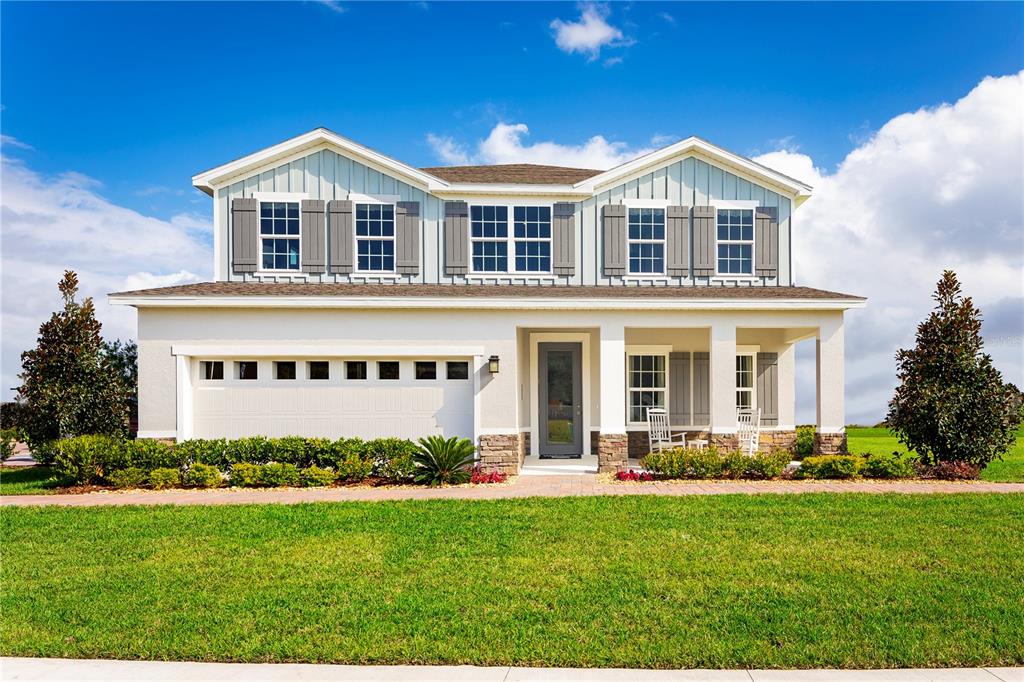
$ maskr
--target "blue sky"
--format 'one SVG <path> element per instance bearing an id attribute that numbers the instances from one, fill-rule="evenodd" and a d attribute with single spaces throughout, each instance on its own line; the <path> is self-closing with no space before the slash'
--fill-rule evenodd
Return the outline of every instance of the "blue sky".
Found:
<path id="1" fill-rule="evenodd" d="M 32 166 L 42 172 L 76 171 L 102 182 L 107 197 L 165 218 L 203 199 L 188 186 L 192 174 L 321 124 L 417 166 L 439 162 L 425 138 L 428 132 L 469 141 L 481 138 L 499 121 L 526 122 L 532 138 L 578 143 L 596 134 L 640 149 L 654 138 L 697 134 L 738 152 L 752 155 L 785 144 L 797 145 L 823 168 L 833 168 L 862 137 L 897 113 L 962 96 L 984 76 L 1013 73 L 1022 67 L 1024 4 L 971 4 L 613 4 L 606 21 L 623 32 L 617 46 L 605 46 L 597 58 L 561 52 L 553 39 L 552 20 L 574 21 L 580 13 L 575 4 L 351 3 L 332 5 L 320 3 L 7 3 L 2 6 L 3 132 L 33 147 Z"/>
<path id="2" fill-rule="evenodd" d="M 1024 386 L 1024 43 L 1024 3 L 720 3 L 327 3 L 0 3 L 0 98 L 2 237 L 2 395 L 18 383 L 19 356 L 58 301 L 55 284 L 65 266 L 77 270 L 109 337 L 134 336 L 135 311 L 105 304 L 106 292 L 211 278 L 211 202 L 190 186 L 191 175 L 321 125 L 411 164 L 527 162 L 606 168 L 684 136 L 697 135 L 815 185 L 814 196 L 795 214 L 798 283 L 868 296 L 870 306 L 847 316 L 847 420 L 877 422 L 894 387 L 894 352 L 912 343 L 914 329 L 930 308 L 929 296 L 944 267 L 954 268 L 984 313 L 987 347 L 1007 379 Z M 813 421 L 813 347 L 798 346 L 798 420 Z"/>

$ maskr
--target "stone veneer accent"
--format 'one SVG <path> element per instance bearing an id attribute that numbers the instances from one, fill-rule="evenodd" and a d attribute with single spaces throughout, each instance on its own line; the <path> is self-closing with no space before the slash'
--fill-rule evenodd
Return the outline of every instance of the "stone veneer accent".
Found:
<path id="1" fill-rule="evenodd" d="M 628 434 L 600 434 L 598 438 L 598 472 L 612 472 L 626 469 L 628 462 Z"/>
<path id="2" fill-rule="evenodd" d="M 480 467 L 486 471 L 500 471 L 507 474 L 517 474 L 521 463 L 522 447 L 522 441 L 519 434 L 487 434 L 480 436 L 478 450 Z"/>
<path id="3" fill-rule="evenodd" d="M 781 431 L 760 431 L 759 450 L 766 451 L 775 448 L 786 450 L 791 452 L 795 450 L 796 430 L 783 430 Z M 703 439 L 721 449 L 734 449 L 738 447 L 738 440 L 736 434 L 712 434 L 706 431 L 683 431 L 687 439 Z M 647 430 L 642 431 L 632 431 L 628 434 L 629 438 L 629 457 L 635 459 L 643 458 L 648 453 L 649 447 Z"/>
<path id="4" fill-rule="evenodd" d="M 819 433 L 814 433 L 813 450 L 814 454 L 846 454 L 848 451 L 846 433 Z"/>

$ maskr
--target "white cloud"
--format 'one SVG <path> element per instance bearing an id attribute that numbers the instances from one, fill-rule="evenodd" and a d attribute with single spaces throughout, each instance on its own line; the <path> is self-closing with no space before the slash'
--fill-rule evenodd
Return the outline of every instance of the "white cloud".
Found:
<path id="1" fill-rule="evenodd" d="M 932 307 L 930 296 L 943 269 L 955 269 L 966 292 L 983 312 L 987 348 L 1007 380 L 1024 384 L 1024 207 L 1020 198 L 1024 180 L 1024 74 L 986 79 L 956 103 L 910 112 L 893 118 L 847 156 L 834 173 L 823 172 L 807 155 L 791 151 L 776 151 L 754 159 L 815 186 L 814 196 L 795 214 L 797 283 L 868 296 L 868 308 L 848 314 L 846 388 L 848 421 L 861 423 L 881 420 L 895 385 L 895 351 L 913 344 L 916 327 Z M 799 349 L 799 419 L 813 422 L 813 347 Z"/>
<path id="2" fill-rule="evenodd" d="M 29 151 L 35 150 L 32 146 L 12 136 L 4 134 L 0 134 L 0 146 L 7 146 Z"/>
<path id="3" fill-rule="evenodd" d="M 3 400 L 12 397 L 11 388 L 19 385 L 20 353 L 34 345 L 39 326 L 60 303 L 56 285 L 65 268 L 78 272 L 83 296 L 93 296 L 105 338 L 135 338 L 135 310 L 106 304 L 106 295 L 111 292 L 149 286 L 159 286 L 208 279 L 211 262 L 211 224 L 208 218 L 192 214 L 178 215 L 166 222 L 114 204 L 97 193 L 99 182 L 78 173 L 67 173 L 52 177 L 43 176 L 15 159 L 2 157 L 3 192 L 0 203 L 2 225 L 0 318 L 3 329 L 0 353 Z M 195 271 L 180 269 L 183 264 L 195 267 Z"/>
<path id="4" fill-rule="evenodd" d="M 335 13 L 342 14 L 348 11 L 348 8 L 344 6 L 337 0 L 314 0 L 319 4 L 325 7 Z"/>
<path id="5" fill-rule="evenodd" d="M 577 53 L 585 55 L 590 62 L 599 58 L 602 47 L 628 44 L 620 29 L 608 23 L 607 18 L 611 12 L 606 4 L 592 3 L 583 3 L 578 6 L 581 13 L 578 21 L 564 21 L 556 18 L 549 24 L 555 33 L 555 40 L 557 47 L 568 54 Z"/>
<path id="6" fill-rule="evenodd" d="M 443 137 L 431 134 L 426 139 L 439 159 L 445 163 L 460 164 L 472 163 L 487 164 L 533 163 L 605 170 L 652 151 L 650 147 L 634 148 L 623 142 L 613 142 L 600 135 L 594 135 L 579 145 L 564 144 L 548 141 L 529 143 L 523 139 L 529 134 L 528 125 L 520 123 L 497 123 L 485 139 L 479 141 L 472 152 L 449 137 Z"/>

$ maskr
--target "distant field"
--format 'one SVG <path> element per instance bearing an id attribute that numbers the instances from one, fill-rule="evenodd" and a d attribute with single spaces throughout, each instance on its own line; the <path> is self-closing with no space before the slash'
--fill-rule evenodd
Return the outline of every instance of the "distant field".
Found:
<path id="1" fill-rule="evenodd" d="M 906 452 L 907 450 L 887 428 L 848 428 L 848 448 L 851 453 L 889 453 L 895 451 Z M 998 482 L 1015 482 L 1024 481 L 1024 427 L 1018 430 L 1015 444 L 1001 461 L 994 461 L 982 471 L 981 476 L 983 480 Z"/>

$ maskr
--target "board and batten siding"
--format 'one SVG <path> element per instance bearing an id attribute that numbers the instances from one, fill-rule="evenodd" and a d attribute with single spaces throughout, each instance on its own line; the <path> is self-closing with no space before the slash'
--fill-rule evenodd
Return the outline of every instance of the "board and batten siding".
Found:
<path id="1" fill-rule="evenodd" d="M 217 191 L 216 207 L 221 247 L 218 252 L 217 272 L 228 273 L 231 280 L 256 279 L 267 281 L 446 283 L 614 285 L 639 286 L 672 286 L 709 283 L 707 277 L 663 277 L 649 280 L 605 276 L 602 271 L 603 255 L 601 209 L 604 205 L 630 199 L 667 199 L 671 205 L 694 206 L 708 205 L 715 200 L 757 200 L 761 206 L 777 207 L 779 224 L 779 263 L 777 278 L 736 279 L 714 277 L 712 283 L 730 285 L 788 285 L 792 283 L 791 254 L 791 202 L 788 198 L 695 157 L 681 159 L 577 203 L 575 215 L 575 273 L 570 276 L 539 278 L 512 275 L 478 276 L 446 275 L 444 271 L 444 201 L 353 159 L 324 149 L 253 175 Z M 360 273 L 286 274 L 237 274 L 231 271 L 230 201 L 238 197 L 251 197 L 254 192 L 305 192 L 313 199 L 347 199 L 349 192 L 369 194 L 397 195 L 401 201 L 420 201 L 422 265 L 419 274 L 382 277 Z M 689 253 L 694 254 L 691 229 Z"/>

